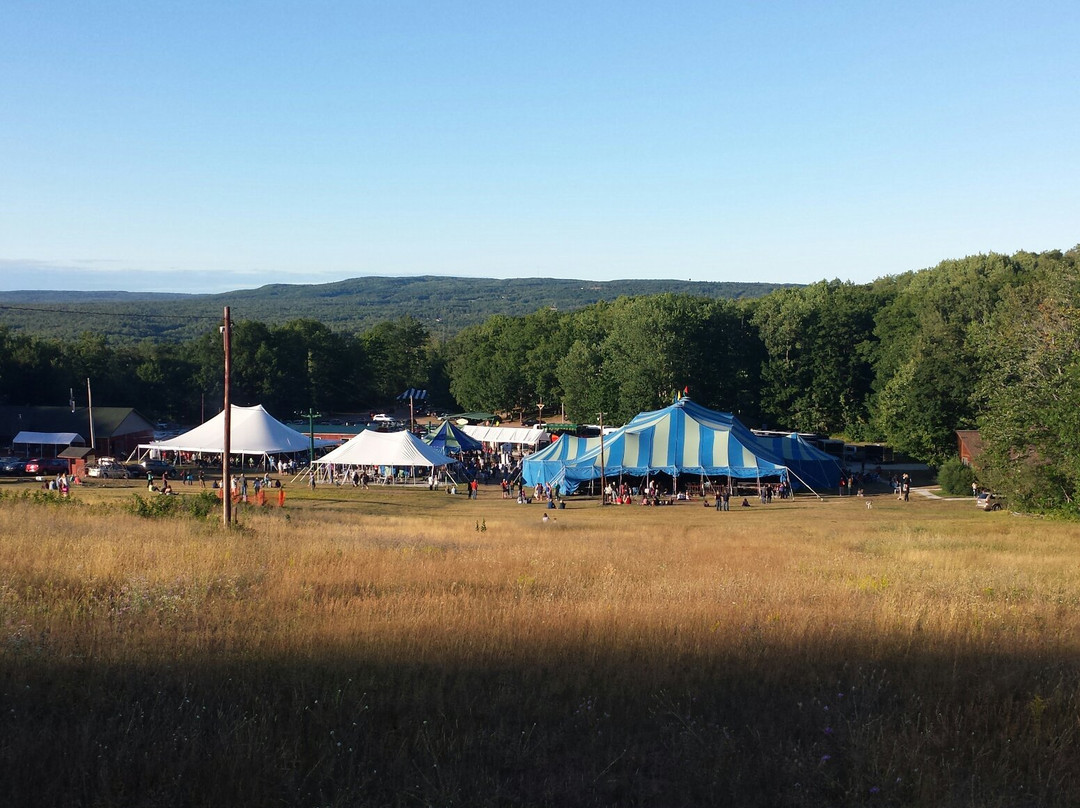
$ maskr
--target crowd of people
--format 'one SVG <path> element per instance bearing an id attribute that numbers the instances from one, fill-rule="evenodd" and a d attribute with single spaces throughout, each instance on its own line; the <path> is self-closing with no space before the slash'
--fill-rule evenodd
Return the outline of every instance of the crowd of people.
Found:
<path id="1" fill-rule="evenodd" d="M 527 487 L 522 477 L 522 459 L 507 452 L 475 452 L 463 454 L 451 467 L 416 468 L 346 467 L 327 466 L 325 474 L 331 484 L 366 489 L 376 483 L 426 483 L 429 489 L 455 495 L 461 492 L 471 499 L 478 499 L 483 486 L 497 485 L 504 499 L 516 498 L 519 504 L 542 503 L 551 508 L 565 508 L 564 495 L 558 483 L 541 483 Z M 735 480 L 728 478 L 716 481 L 706 478 L 679 486 L 679 480 L 659 475 L 641 480 L 627 479 L 609 480 L 601 493 L 606 503 L 656 507 L 673 505 L 680 502 L 700 502 L 719 511 L 730 510 L 732 498 L 742 507 L 749 507 L 752 496 L 764 505 L 791 498 L 793 491 L 789 481 Z M 298 468 L 294 459 L 273 460 L 264 463 L 265 473 L 249 479 L 245 470 L 232 477 L 229 487 L 234 497 L 247 502 L 249 486 L 255 495 L 265 488 L 281 486 L 281 482 L 271 477 L 271 470 L 283 474 Z M 838 492 L 840 496 L 864 496 L 867 485 L 883 483 L 881 468 L 872 471 L 844 469 L 839 479 Z M 195 466 L 185 471 L 179 479 L 184 485 L 207 487 L 206 469 L 221 458 L 200 455 L 175 459 L 191 461 Z M 893 474 L 889 481 L 895 495 L 902 500 L 909 499 L 912 482 L 908 473 Z M 174 484 L 167 473 L 161 474 L 160 483 L 148 472 L 147 488 L 154 493 L 172 494 Z M 48 486 L 65 493 L 65 483 L 59 477 Z M 309 474 L 311 488 L 315 488 L 316 476 Z M 218 488 L 221 484 L 214 480 L 213 487 Z M 594 482 L 588 490 L 596 491 Z"/>

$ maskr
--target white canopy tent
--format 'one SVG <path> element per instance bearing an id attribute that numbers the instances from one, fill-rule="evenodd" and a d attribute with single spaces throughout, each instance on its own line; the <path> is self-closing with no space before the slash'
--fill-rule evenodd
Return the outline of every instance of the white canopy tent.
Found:
<path id="1" fill-rule="evenodd" d="M 545 430 L 525 427 L 500 427 L 467 425 L 460 427 L 468 436 L 485 443 L 498 445 L 511 444 L 537 446 L 546 435 Z"/>
<path id="2" fill-rule="evenodd" d="M 232 454 L 245 456 L 264 456 L 280 454 L 292 454 L 310 450 L 311 438 L 277 421 L 260 405 L 245 407 L 233 405 L 231 409 L 230 450 Z M 199 426 L 174 438 L 138 445 L 140 456 L 145 452 L 185 452 L 219 454 L 224 451 L 224 410 L 218 415 Z M 316 438 L 314 442 L 316 448 L 334 445 L 333 441 Z"/>
<path id="3" fill-rule="evenodd" d="M 411 467 L 416 466 L 434 467 L 452 464 L 454 460 L 420 440 L 407 431 L 385 433 L 370 430 L 366 430 L 315 461 L 316 464 L 327 465 Z"/>
<path id="4" fill-rule="evenodd" d="M 73 444 L 80 444 L 84 443 L 83 437 L 76 433 L 39 432 L 35 431 L 20 431 L 11 442 L 13 446 L 23 444 L 27 446 L 50 446 L 55 447 L 62 446 L 66 447 Z"/>

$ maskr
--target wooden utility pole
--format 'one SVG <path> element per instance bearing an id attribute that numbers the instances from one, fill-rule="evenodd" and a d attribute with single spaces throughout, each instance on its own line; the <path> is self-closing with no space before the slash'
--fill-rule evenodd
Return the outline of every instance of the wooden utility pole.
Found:
<path id="1" fill-rule="evenodd" d="M 91 386 L 91 381 L 88 376 L 87 381 L 88 410 L 90 437 L 90 448 L 95 449 L 95 435 L 93 417 Z"/>
<path id="2" fill-rule="evenodd" d="M 300 414 L 308 418 L 309 422 L 309 437 L 310 441 L 309 456 L 309 471 L 314 474 L 315 445 L 314 426 L 314 419 L 323 417 L 320 413 L 315 412 L 312 408 L 309 407 L 309 412 Z"/>
<path id="3" fill-rule="evenodd" d="M 316 473 L 314 465 L 315 453 L 315 444 L 314 419 L 323 417 L 320 413 L 315 412 L 313 408 L 309 407 L 308 413 L 299 413 L 309 419 L 309 435 L 310 441 L 308 470 L 309 478 L 309 482 L 312 492 L 316 487 Z M 333 483 L 333 471 L 331 466 L 330 471 L 330 479 Z"/>
<path id="4" fill-rule="evenodd" d="M 232 507 L 230 478 L 231 426 L 230 378 L 231 368 L 231 330 L 230 309 L 227 305 L 224 309 L 224 323 L 222 328 L 224 351 L 224 426 L 222 468 L 222 482 L 221 487 L 223 503 L 223 522 L 225 527 L 229 527 L 232 520 Z"/>

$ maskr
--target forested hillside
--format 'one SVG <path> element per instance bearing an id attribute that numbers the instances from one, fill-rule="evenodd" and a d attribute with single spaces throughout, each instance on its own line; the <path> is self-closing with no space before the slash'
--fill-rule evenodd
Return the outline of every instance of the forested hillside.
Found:
<path id="1" fill-rule="evenodd" d="M 616 298 L 569 310 L 545 302 L 524 315 L 492 314 L 448 337 L 412 314 L 380 321 L 359 331 L 342 330 L 282 304 L 278 323 L 238 315 L 233 337 L 233 400 L 238 404 L 261 403 L 281 418 L 312 407 L 326 414 L 386 406 L 407 386 L 426 387 L 440 407 L 489 410 L 515 416 L 564 411 L 571 420 L 616 423 L 668 403 L 684 387 L 703 405 L 735 413 L 747 424 L 888 442 L 899 451 L 937 466 L 955 456 L 955 429 L 981 428 L 987 450 L 979 475 L 1027 508 L 1073 511 L 1080 485 L 1080 248 L 1065 252 L 976 255 L 863 285 L 831 281 L 739 300 L 669 292 Z M 58 404 L 91 377 L 97 404 L 135 406 L 151 417 L 193 423 L 203 400 L 216 413 L 222 398 L 221 308 L 191 318 L 198 337 L 180 342 L 130 342 L 87 331 L 75 338 L 38 337 L 0 327 L 0 397 L 8 404 Z"/>
<path id="2" fill-rule="evenodd" d="M 0 292 L 0 322 L 15 332 L 70 340 L 89 330 L 114 340 L 184 342 L 201 336 L 205 322 L 218 318 L 227 304 L 237 319 L 256 320 L 273 327 L 297 319 L 312 319 L 342 333 L 359 333 L 382 322 L 409 316 L 421 323 L 433 336 L 444 338 L 494 315 L 521 316 L 549 306 L 561 311 L 575 310 L 599 301 L 665 292 L 734 299 L 760 296 L 785 285 L 765 283 L 726 283 L 648 280 L 597 282 L 566 279 L 523 278 L 502 280 L 427 276 L 423 277 L 369 277 L 316 285 L 273 285 L 212 295 L 143 294 L 120 292 Z"/>

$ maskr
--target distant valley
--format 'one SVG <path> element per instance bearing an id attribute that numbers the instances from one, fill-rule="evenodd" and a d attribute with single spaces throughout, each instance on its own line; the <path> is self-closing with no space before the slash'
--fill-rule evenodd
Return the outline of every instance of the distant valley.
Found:
<path id="1" fill-rule="evenodd" d="M 366 277 L 325 284 L 301 285 L 272 285 L 220 294 L 194 295 L 151 293 L 50 291 L 0 292 L 0 324 L 14 331 L 69 340 L 89 330 L 122 341 L 186 341 L 206 333 L 228 305 L 234 320 L 252 320 L 274 325 L 302 318 L 316 320 L 337 331 L 361 332 L 380 322 L 411 315 L 437 337 L 448 337 L 493 315 L 521 316 L 549 307 L 567 311 L 620 297 L 670 293 L 733 299 L 759 297 L 788 284 L 654 280 L 594 281 L 538 278 L 496 279 L 423 276 L 415 277 Z"/>

